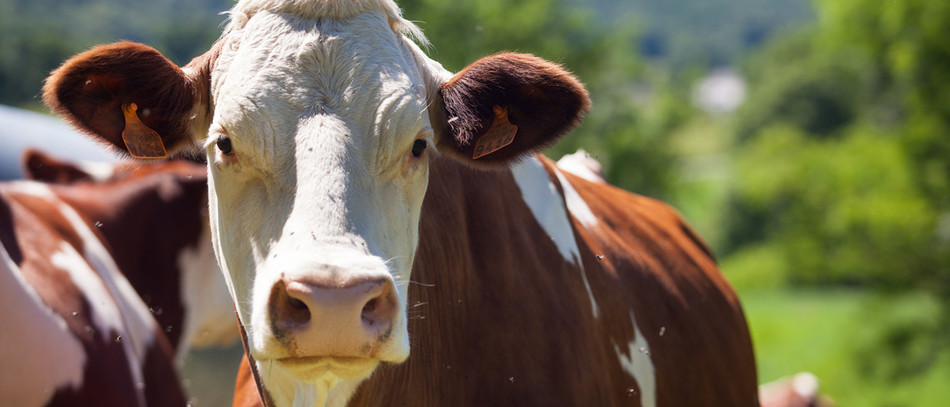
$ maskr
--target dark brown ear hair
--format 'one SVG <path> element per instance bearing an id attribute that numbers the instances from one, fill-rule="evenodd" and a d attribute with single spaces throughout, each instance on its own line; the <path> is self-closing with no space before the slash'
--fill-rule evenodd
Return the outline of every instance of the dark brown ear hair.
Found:
<path id="1" fill-rule="evenodd" d="M 588 94 L 583 85 L 570 73 L 558 65 L 531 55 L 512 53 L 501 53 L 480 59 L 457 74 L 440 88 L 439 93 L 442 99 L 446 122 L 446 134 L 440 140 L 440 151 L 447 151 L 466 162 L 480 166 L 500 166 L 549 146 L 580 123 L 581 117 L 591 107 Z M 496 116 L 507 111 L 507 119 L 518 128 L 513 140 L 508 145 L 475 159 L 476 146 L 496 121 Z"/>
<path id="2" fill-rule="evenodd" d="M 59 160 L 37 150 L 29 149 L 22 155 L 22 162 L 25 178 L 48 183 L 63 184 L 72 184 L 77 182 L 92 181 L 92 176 L 74 164 Z"/>
<path id="3" fill-rule="evenodd" d="M 122 109 L 123 104 L 136 104 L 138 117 L 145 125 L 158 133 L 166 149 L 171 152 L 192 145 L 194 137 L 191 132 L 195 120 L 206 120 L 210 110 L 208 93 L 210 65 L 220 48 L 216 47 L 203 56 L 196 58 L 190 65 L 188 74 L 156 50 L 145 45 L 129 42 L 120 42 L 99 46 L 70 58 L 47 79 L 43 90 L 44 101 L 53 112 L 61 116 L 83 131 L 113 146 L 120 151 L 128 151 L 122 137 L 125 121 Z"/>

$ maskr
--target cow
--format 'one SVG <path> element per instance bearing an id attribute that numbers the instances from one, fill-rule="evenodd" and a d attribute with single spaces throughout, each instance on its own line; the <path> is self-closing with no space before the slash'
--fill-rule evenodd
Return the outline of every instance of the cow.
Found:
<path id="1" fill-rule="evenodd" d="M 206 215 L 206 179 L 204 166 L 181 162 L 152 165 L 105 165 L 91 171 L 32 151 L 25 154 L 26 175 L 34 179 L 0 184 L 0 279 L 0 301 L 5 311 L 0 319 L 5 332 L 0 341 L 0 355 L 6 367 L 0 371 L 0 405 L 33 406 L 47 405 L 160 406 L 182 406 L 187 402 L 176 371 L 189 347 L 224 344 L 239 337 L 233 321 L 233 305 L 213 256 Z"/>
<path id="2" fill-rule="evenodd" d="M 232 8 L 223 34 L 208 52 L 180 68 L 151 47 L 127 42 L 99 46 L 72 57 L 50 75 L 44 87 L 44 103 L 82 131 L 136 158 L 160 158 L 203 149 L 208 161 L 209 211 L 214 249 L 236 306 L 251 378 L 262 403 L 273 406 L 410 405 L 530 405 L 757 406 L 754 351 L 738 297 L 717 268 L 712 252 L 676 211 L 662 203 L 560 171 L 538 152 L 574 128 L 591 105 L 585 87 L 563 67 L 531 55 L 507 52 L 486 56 L 453 75 L 423 53 L 424 37 L 391 0 L 241 0 Z"/>
<path id="3" fill-rule="evenodd" d="M 832 407 L 836 405 L 833 399 L 821 393 L 818 379 L 814 374 L 807 372 L 800 372 L 792 376 L 781 378 L 772 382 L 766 383 L 760 386 L 760 399 L 762 407 Z"/>

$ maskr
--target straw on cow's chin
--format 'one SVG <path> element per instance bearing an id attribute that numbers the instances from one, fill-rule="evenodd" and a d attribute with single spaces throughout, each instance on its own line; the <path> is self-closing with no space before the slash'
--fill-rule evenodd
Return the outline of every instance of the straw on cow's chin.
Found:
<path id="1" fill-rule="evenodd" d="M 361 382 L 370 376 L 379 363 L 378 359 L 317 356 L 315 357 L 297 357 L 260 360 L 255 361 L 265 388 L 276 407 L 291 406 L 343 407 Z"/>
<path id="2" fill-rule="evenodd" d="M 277 363 L 293 376 L 300 380 L 313 383 L 322 380 L 332 379 L 345 380 L 362 380 L 366 378 L 375 370 L 379 363 L 378 359 L 348 357 L 334 357 L 316 356 L 314 357 L 298 357 L 278 359 Z"/>

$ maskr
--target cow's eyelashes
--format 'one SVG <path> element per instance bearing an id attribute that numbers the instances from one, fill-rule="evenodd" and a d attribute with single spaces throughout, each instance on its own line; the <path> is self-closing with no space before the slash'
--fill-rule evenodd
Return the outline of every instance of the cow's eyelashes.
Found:
<path id="1" fill-rule="evenodd" d="M 233 147 L 230 138 L 226 136 L 219 136 L 216 141 L 216 145 L 219 150 L 222 154 L 227 155 L 231 155 L 233 152 Z"/>
<path id="2" fill-rule="evenodd" d="M 416 139 L 413 144 L 411 151 L 412 156 L 418 158 L 422 156 L 427 148 L 428 144 L 426 140 L 422 139 Z"/>

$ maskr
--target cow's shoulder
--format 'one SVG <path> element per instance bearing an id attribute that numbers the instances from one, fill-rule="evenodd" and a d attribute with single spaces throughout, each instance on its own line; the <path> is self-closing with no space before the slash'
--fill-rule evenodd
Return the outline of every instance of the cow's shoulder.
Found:
<path id="1" fill-rule="evenodd" d="M 600 307 L 601 325 L 625 371 L 636 378 L 641 393 L 650 374 L 654 374 L 656 394 L 679 395 L 674 405 L 696 405 L 713 398 L 735 406 L 753 403 L 756 392 L 756 375 L 752 344 L 747 334 L 745 318 L 737 295 L 718 267 L 712 251 L 677 210 L 667 203 L 606 184 L 592 181 L 560 169 L 548 160 L 544 164 L 559 182 L 568 209 L 571 214 L 591 291 L 599 304 L 612 304 Z M 675 390 L 684 387 L 709 390 L 688 394 Z M 652 364 L 653 373 L 643 371 L 643 366 Z M 687 364 L 694 366 L 689 372 L 678 368 Z"/>

